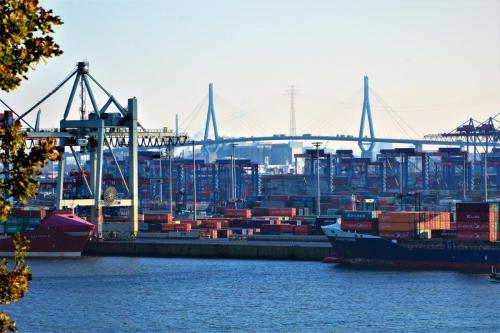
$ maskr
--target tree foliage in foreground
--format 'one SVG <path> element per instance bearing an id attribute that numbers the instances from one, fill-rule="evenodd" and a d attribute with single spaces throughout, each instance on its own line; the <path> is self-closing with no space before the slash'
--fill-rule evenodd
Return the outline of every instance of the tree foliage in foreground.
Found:
<path id="1" fill-rule="evenodd" d="M 5 258 L 0 261 L 0 304 L 6 304 L 17 303 L 29 289 L 29 281 L 31 281 L 32 277 L 29 267 L 25 262 L 25 258 L 29 245 L 29 241 L 21 237 L 17 232 L 14 242 L 16 250 L 14 262 L 14 267 L 9 271 L 8 262 Z M 17 332 L 16 322 L 10 319 L 10 318 L 6 312 L 0 312 L 0 333 Z"/>
<path id="2" fill-rule="evenodd" d="M 61 50 L 50 35 L 53 31 L 53 27 L 63 23 L 61 19 L 53 14 L 52 10 L 47 10 L 40 6 L 38 0 L 0 0 L 0 90 L 8 92 L 18 87 L 23 79 L 27 79 L 26 73 L 42 60 L 62 54 Z M 5 222 L 12 209 L 12 200 L 25 203 L 28 199 L 37 193 L 39 185 L 36 178 L 40 173 L 40 169 L 46 165 L 48 160 L 58 160 L 58 152 L 52 139 L 39 142 L 28 150 L 25 144 L 26 134 L 21 133 L 21 123 L 16 120 L 11 124 L 3 123 L 0 127 L 0 222 Z M 9 269 L 9 264 L 5 258 L 0 263 L 0 304 L 9 304 L 18 302 L 29 289 L 29 282 L 32 278 L 29 268 L 25 263 L 25 257 L 28 250 L 29 242 L 18 234 L 14 240 L 15 250 L 15 256 L 13 268 Z M 16 324 L 5 312 L 0 312 L 0 333 L 13 332 L 17 331 Z"/>
<path id="3" fill-rule="evenodd" d="M 22 127 L 18 120 L 14 120 L 13 126 L 5 123 L 0 126 L 0 167 L 2 167 L 0 174 L 0 222 L 5 222 L 12 209 L 12 203 L 10 197 L 26 205 L 28 198 L 36 196 L 38 189 L 39 182 L 36 177 L 41 174 L 40 169 L 47 165 L 48 160 L 54 161 L 58 159 L 58 153 L 57 148 L 54 144 L 54 140 L 50 138 L 39 142 L 28 150 L 26 148 L 26 133 L 21 131 Z"/>
<path id="4" fill-rule="evenodd" d="M 38 0 L 0 0 L 0 90 L 9 91 L 19 86 L 22 79 L 27 79 L 26 73 L 42 60 L 62 54 L 58 44 L 53 39 L 50 35 L 53 31 L 53 27 L 63 23 L 61 19 L 53 14 L 52 10 L 46 10 L 39 4 Z"/>
<path id="5" fill-rule="evenodd" d="M 36 178 L 41 173 L 40 169 L 47 165 L 48 160 L 54 161 L 59 159 L 59 153 L 52 138 L 39 142 L 28 150 L 26 146 L 26 133 L 21 131 L 21 123 L 15 119 L 12 125 L 4 123 L 0 126 L 0 165 L 2 169 L 0 173 L 0 222 L 5 223 L 12 210 L 12 199 L 24 203 L 30 198 L 37 194 L 39 184 Z M 15 248 L 15 257 L 14 268 L 10 270 L 6 259 L 0 260 L 0 304 L 9 304 L 19 301 L 29 289 L 29 283 L 31 276 L 29 268 L 25 263 L 25 257 L 29 243 L 18 234 L 14 242 Z M 17 331 L 16 325 L 5 312 L 0 312 L 0 333 Z"/>

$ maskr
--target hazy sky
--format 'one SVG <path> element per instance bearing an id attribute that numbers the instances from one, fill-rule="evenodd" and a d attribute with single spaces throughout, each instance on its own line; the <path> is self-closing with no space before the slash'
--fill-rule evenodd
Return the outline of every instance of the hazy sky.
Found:
<path id="1" fill-rule="evenodd" d="M 357 134 L 361 114 L 363 74 L 369 76 L 371 86 L 381 100 L 371 96 L 376 135 L 387 137 L 413 137 L 450 130 L 471 116 L 479 120 L 500 112 L 500 1 L 491 0 L 449 1 L 445 0 L 423 1 L 217 1 L 45 1 L 41 3 L 62 17 L 65 23 L 57 29 L 55 36 L 64 52 L 62 56 L 40 65 L 29 75 L 30 79 L 14 92 L 0 95 L 18 111 L 24 111 L 59 83 L 81 58 L 90 61 L 91 74 L 125 105 L 128 97 L 137 96 L 139 105 L 139 119 L 147 128 L 174 127 L 174 114 L 179 113 L 182 129 L 187 128 L 191 135 L 202 131 L 207 102 L 196 108 L 207 94 L 208 82 L 214 82 L 216 110 L 220 134 L 242 136 L 289 132 L 289 99 L 285 94 L 287 87 L 293 83 L 301 93 L 296 98 L 297 133 Z M 43 105 L 42 127 L 55 127 L 62 116 L 70 85 Z M 98 100 L 104 104 L 105 98 L 101 95 Z M 198 110 L 198 117 L 191 117 Z"/>

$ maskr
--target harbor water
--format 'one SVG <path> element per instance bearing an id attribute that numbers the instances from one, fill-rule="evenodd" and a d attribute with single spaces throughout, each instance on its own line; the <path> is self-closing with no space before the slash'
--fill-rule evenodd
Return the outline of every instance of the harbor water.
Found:
<path id="1" fill-rule="evenodd" d="M 500 332 L 500 284 L 489 283 L 487 274 L 472 274 L 455 272 L 366 270 L 339 268 L 334 265 L 311 262 L 242 260 L 104 257 L 86 257 L 75 260 L 29 260 L 34 277 L 30 291 L 20 303 L 3 307 L 17 322 L 21 333 L 97 332 L 287 332 Z"/>

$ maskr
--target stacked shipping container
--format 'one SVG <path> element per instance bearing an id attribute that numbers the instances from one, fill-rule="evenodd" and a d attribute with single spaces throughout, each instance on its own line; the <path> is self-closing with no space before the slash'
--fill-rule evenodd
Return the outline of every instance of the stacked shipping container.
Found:
<path id="1" fill-rule="evenodd" d="M 499 203 L 458 203 L 456 207 L 456 217 L 457 239 L 460 240 L 469 240 L 492 241 L 490 242 L 500 241 Z"/>
<path id="2" fill-rule="evenodd" d="M 362 232 L 376 232 L 378 228 L 377 224 L 377 218 L 380 212 L 374 211 L 344 211 L 342 214 L 341 229 L 346 230 Z"/>
<path id="3" fill-rule="evenodd" d="M 381 237 L 395 239 L 411 239 L 422 233 L 426 232 L 429 238 L 433 230 L 449 230 L 451 226 L 450 214 L 442 212 L 384 212 L 380 215 L 379 222 L 379 234 Z"/>

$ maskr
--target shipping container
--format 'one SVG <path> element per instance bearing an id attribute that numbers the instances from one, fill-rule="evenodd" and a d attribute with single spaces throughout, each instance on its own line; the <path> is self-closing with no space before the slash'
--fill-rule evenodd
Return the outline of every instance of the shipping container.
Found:
<path id="1" fill-rule="evenodd" d="M 466 222 L 478 222 L 489 223 L 490 220 L 496 220 L 496 215 L 494 212 L 490 212 L 484 211 L 485 212 L 477 211 L 457 211 L 456 215 L 456 219 L 457 223 Z"/>
<path id="2" fill-rule="evenodd" d="M 263 234 L 276 234 L 289 233 L 293 233 L 293 229 L 294 227 L 293 225 L 285 224 L 263 224 L 260 228 L 260 232 Z"/>
<path id="3" fill-rule="evenodd" d="M 222 228 L 221 222 L 219 221 L 203 220 L 201 223 L 201 227 L 205 228 L 214 229 L 218 230 Z"/>
<path id="4" fill-rule="evenodd" d="M 271 216 L 275 216 L 292 217 L 296 216 L 296 208 L 268 208 L 268 215 Z"/>
<path id="5" fill-rule="evenodd" d="M 384 223 L 380 222 L 378 227 L 380 232 L 384 232 L 386 231 L 391 232 L 395 231 L 400 232 L 398 231 L 408 232 L 412 232 L 416 230 L 416 224 L 412 222 L 408 222 L 396 223 L 397 222 L 392 223 L 388 222 L 384 222 Z"/>
<path id="6" fill-rule="evenodd" d="M 377 222 L 373 220 L 369 221 L 346 221 L 342 220 L 341 223 L 341 229 L 345 231 L 349 230 L 352 231 L 362 231 L 373 232 L 377 231 L 378 227 Z"/>
<path id="7" fill-rule="evenodd" d="M 433 230 L 432 233 L 432 237 L 435 238 L 436 238 L 455 239 L 457 236 L 457 231 L 455 230 Z"/>
<path id="8" fill-rule="evenodd" d="M 490 233 L 488 232 L 462 231 L 457 231 L 457 235 L 456 239 L 459 240 L 470 240 L 485 241 L 489 241 L 490 239 Z"/>
<path id="9" fill-rule="evenodd" d="M 142 232 L 148 232 L 149 230 L 149 224 L 145 223 L 140 223 L 138 226 L 139 231 Z"/>
<path id="10" fill-rule="evenodd" d="M 490 224 L 489 223 L 475 222 L 460 222 L 456 224 L 457 231 L 485 231 L 489 232 L 490 228 Z"/>
<path id="11" fill-rule="evenodd" d="M 251 218 L 252 214 L 250 209 L 225 209 L 224 212 L 224 216 L 227 217 L 234 217 L 247 218 Z"/>
<path id="12" fill-rule="evenodd" d="M 228 229 L 220 229 L 218 230 L 217 231 L 217 238 L 230 238 L 232 235 L 232 230 Z"/>
<path id="13" fill-rule="evenodd" d="M 297 225 L 293 227 L 293 233 L 296 235 L 312 235 L 312 226 L 310 225 Z"/>
<path id="14" fill-rule="evenodd" d="M 232 219 L 228 221 L 228 227 L 235 228 L 243 228 L 247 227 L 248 223 L 246 220 L 240 219 Z"/>
<path id="15" fill-rule="evenodd" d="M 499 203 L 495 203 L 475 202 L 467 202 L 465 203 L 457 203 L 456 206 L 456 211 L 459 212 L 467 212 L 465 211 L 474 212 L 487 212 L 494 211 L 498 212 L 499 208 Z"/>
<path id="16" fill-rule="evenodd" d="M 380 237 L 390 239 L 413 239 L 415 234 L 414 232 L 393 231 L 381 231 L 379 234 Z"/>
<path id="17" fill-rule="evenodd" d="M 253 235 L 253 229 L 249 228 L 231 228 L 233 235 L 237 235 L 248 236 Z"/>
<path id="18" fill-rule="evenodd" d="M 268 216 L 268 208 L 257 207 L 253 207 L 255 208 L 252 208 L 252 215 L 255 216 Z"/>
<path id="19" fill-rule="evenodd" d="M 151 223 L 172 223 L 173 221 L 173 215 L 169 213 L 160 213 L 148 212 L 144 212 L 143 214 L 144 218 L 144 222 Z"/>
<path id="20" fill-rule="evenodd" d="M 342 215 L 342 220 L 355 221 L 366 221 L 377 218 L 377 212 L 375 211 L 343 211 L 341 217 Z"/>

